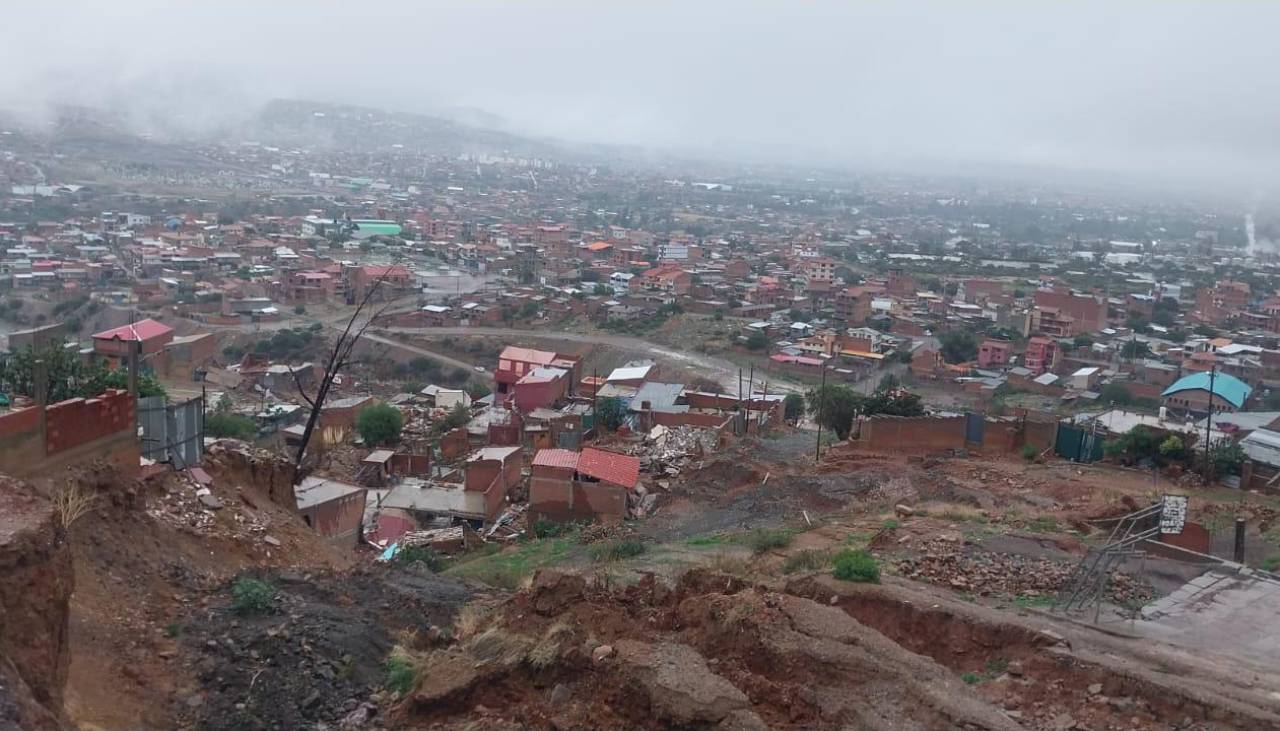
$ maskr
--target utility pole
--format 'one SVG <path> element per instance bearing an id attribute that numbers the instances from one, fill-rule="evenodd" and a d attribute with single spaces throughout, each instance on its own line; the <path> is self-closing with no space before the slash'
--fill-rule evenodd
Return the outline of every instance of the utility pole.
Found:
<path id="1" fill-rule="evenodd" d="M 822 432 L 823 416 L 825 412 L 825 403 L 827 399 L 827 395 L 825 391 L 826 365 L 824 362 L 822 369 L 821 376 L 821 383 L 818 395 L 818 410 L 817 419 L 818 425 L 817 434 L 817 438 L 815 446 L 815 464 L 820 458 L 820 453 Z"/>
<path id="2" fill-rule="evenodd" d="M 1210 484 L 1211 474 L 1210 447 L 1210 437 L 1212 425 L 1213 411 L 1214 389 L 1216 378 L 1216 371 L 1217 367 L 1215 362 L 1211 369 L 1209 388 L 1208 415 L 1206 421 L 1204 455 L 1204 463 L 1203 476 L 1206 486 Z"/>
<path id="3" fill-rule="evenodd" d="M 749 432 L 749 427 L 753 388 L 754 376 L 754 363 L 749 366 L 748 384 L 746 396 L 746 408 L 742 415 L 742 420 L 744 433 Z"/>

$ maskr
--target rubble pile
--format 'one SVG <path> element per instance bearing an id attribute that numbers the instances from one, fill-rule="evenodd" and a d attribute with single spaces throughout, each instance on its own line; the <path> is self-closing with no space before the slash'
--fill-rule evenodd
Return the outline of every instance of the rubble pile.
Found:
<path id="1" fill-rule="evenodd" d="M 675 477 L 697 460 L 708 454 L 714 453 L 718 445 L 719 435 L 715 430 L 688 426 L 668 427 L 659 425 L 651 429 L 642 441 L 627 448 L 626 453 L 640 457 L 642 470 L 659 479 Z"/>
<path id="2" fill-rule="evenodd" d="M 982 552 L 968 554 L 957 551 L 955 544 L 947 541 L 934 541 L 925 545 L 923 553 L 918 557 L 903 559 L 896 564 L 897 573 L 906 578 L 927 581 L 947 586 L 957 591 L 987 597 L 1031 597 L 1054 596 L 1067 582 L 1075 565 L 1011 554 Z M 1107 594 L 1109 600 L 1128 606 L 1146 603 L 1154 594 L 1149 586 L 1130 574 L 1115 572 L 1110 578 Z"/>
<path id="3" fill-rule="evenodd" d="M 634 530 L 628 525 L 623 523 L 606 524 L 600 523 L 593 523 L 583 526 L 578 533 L 579 544 L 589 544 L 603 541 L 620 539 L 629 537 L 634 534 Z"/>
<path id="4" fill-rule="evenodd" d="M 201 536 L 227 538 L 240 540 L 261 537 L 270 526 L 270 518 L 248 510 L 241 504 L 230 504 L 213 493 L 210 488 L 202 484 L 188 471 L 174 474 L 165 481 L 164 493 L 151 501 L 146 511 L 152 518 L 180 530 Z M 219 513 L 224 515 L 224 519 L 219 519 Z"/>
<path id="5" fill-rule="evenodd" d="M 1273 527 L 1280 516 L 1280 511 L 1258 503 L 1246 501 L 1242 503 L 1223 504 L 1217 503 L 1208 503 L 1201 509 L 1202 521 L 1207 525 L 1232 525 L 1236 518 L 1244 518 L 1248 522 L 1257 524 L 1259 532 L 1266 533 Z"/>

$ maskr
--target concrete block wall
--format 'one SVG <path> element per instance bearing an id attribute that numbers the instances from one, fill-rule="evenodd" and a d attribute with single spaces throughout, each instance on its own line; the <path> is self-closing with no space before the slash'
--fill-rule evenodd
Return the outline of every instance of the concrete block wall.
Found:
<path id="1" fill-rule="evenodd" d="M 38 475 L 80 463 L 104 459 L 127 471 L 138 467 L 139 454 L 134 401 L 126 391 L 111 390 L 94 399 L 73 399 L 49 406 L 45 412 L 45 424 L 42 431 L 40 407 L 32 407 L 11 412 L 0 417 L 0 471 L 19 477 Z"/>

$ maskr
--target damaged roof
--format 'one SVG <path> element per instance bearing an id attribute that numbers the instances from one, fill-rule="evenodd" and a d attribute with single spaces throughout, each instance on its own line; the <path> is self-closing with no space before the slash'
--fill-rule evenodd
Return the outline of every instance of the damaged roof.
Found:
<path id="1" fill-rule="evenodd" d="M 584 448 L 577 458 L 577 473 L 631 489 L 638 483 L 640 462 L 639 458 L 593 448 Z"/>

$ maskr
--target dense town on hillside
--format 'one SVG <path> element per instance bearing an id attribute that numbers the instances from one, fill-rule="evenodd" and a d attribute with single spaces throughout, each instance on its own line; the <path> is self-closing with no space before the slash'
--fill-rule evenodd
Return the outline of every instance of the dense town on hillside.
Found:
<path id="1" fill-rule="evenodd" d="M 0 139 L 0 471 L 41 487 L 78 576 L 24 617 L 52 616 L 59 601 L 72 638 L 45 676 L 21 675 L 54 720 L 37 728 L 311 728 L 894 728 L 1169 729 L 1277 728 L 1274 618 L 1280 501 L 1280 227 L 1264 215 L 1197 200 L 1175 203 L 1063 184 L 876 176 L 698 162 L 662 163 L 490 137 L 367 110 L 293 103 L 257 138 L 168 144 L 96 128 L 67 139 L 13 128 Z M 0 502 L 23 530 L 39 530 L 37 504 L 3 486 Z M 847 692 L 878 672 L 897 690 L 874 702 Z"/>

